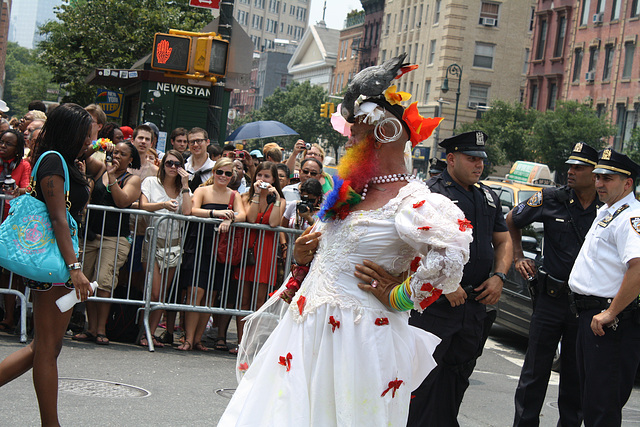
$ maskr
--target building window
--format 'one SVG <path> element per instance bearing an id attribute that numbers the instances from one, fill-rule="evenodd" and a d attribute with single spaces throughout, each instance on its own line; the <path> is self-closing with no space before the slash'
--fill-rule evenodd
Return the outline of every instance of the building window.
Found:
<path id="1" fill-rule="evenodd" d="M 631 17 L 638 17 L 640 14 L 640 0 L 634 0 L 632 1 L 631 12 Z"/>
<path id="2" fill-rule="evenodd" d="M 382 50 L 381 56 L 381 60 L 383 63 L 386 59 L 386 49 L 384 50 Z"/>
<path id="3" fill-rule="evenodd" d="M 495 45 L 486 43 L 476 42 L 474 60 L 472 65 L 476 67 L 492 69 L 493 64 L 493 60 L 495 49 Z"/>
<path id="4" fill-rule="evenodd" d="M 555 110 L 556 101 L 557 97 L 557 86 L 556 82 L 551 82 L 549 85 L 549 92 L 547 105 L 547 109 L 550 110 Z"/>
<path id="5" fill-rule="evenodd" d="M 566 16 L 563 15 L 558 18 L 558 25 L 557 32 L 556 43 L 554 51 L 554 58 L 558 58 L 563 56 L 563 51 L 565 38 L 566 28 Z"/>
<path id="6" fill-rule="evenodd" d="M 404 10 L 402 10 L 400 11 L 399 22 L 399 32 L 407 28 L 403 28 L 404 12 Z"/>
<path id="7" fill-rule="evenodd" d="M 433 64 L 435 56 L 436 45 L 436 41 L 435 39 L 430 41 L 430 47 L 428 64 L 431 65 Z"/>
<path id="8" fill-rule="evenodd" d="M 538 87 L 536 84 L 532 84 L 531 87 L 531 94 L 530 103 L 529 107 L 532 108 L 537 109 L 538 97 Z"/>
<path id="9" fill-rule="evenodd" d="M 408 62 L 411 62 L 411 51 L 412 47 L 411 44 L 408 44 L 407 49 L 406 51 L 407 55 L 406 57 Z"/>
<path id="10" fill-rule="evenodd" d="M 481 4 L 481 8 L 479 22 L 480 25 L 494 26 L 498 26 L 499 4 L 495 3 L 485 2 L 483 1 Z"/>
<path id="11" fill-rule="evenodd" d="M 616 120 L 616 126 L 617 130 L 616 135 L 614 139 L 614 150 L 620 151 L 622 144 L 622 136 L 624 135 L 626 124 L 626 108 L 625 104 L 616 104 L 616 111 L 617 115 Z"/>
<path id="12" fill-rule="evenodd" d="M 476 103 L 476 106 L 486 106 L 488 103 L 488 98 L 489 86 L 483 85 L 474 84 L 470 84 L 469 99 L 469 103 Z"/>
<path id="13" fill-rule="evenodd" d="M 612 5 L 611 21 L 612 20 L 619 20 L 620 18 L 620 12 L 622 0 L 613 0 Z"/>
<path id="14" fill-rule="evenodd" d="M 413 9 L 413 14 L 411 17 L 410 27 L 411 29 L 415 28 L 415 23 L 417 11 L 417 6 L 414 6 Z"/>
<path id="15" fill-rule="evenodd" d="M 589 21 L 590 1 L 591 0 L 583 0 L 582 3 L 583 9 L 582 7 L 582 12 L 581 16 L 580 25 L 586 25 Z"/>
<path id="16" fill-rule="evenodd" d="M 593 71 L 594 73 L 597 65 L 599 50 L 597 46 L 592 46 L 590 47 L 590 51 L 589 64 L 588 71 Z"/>
<path id="17" fill-rule="evenodd" d="M 430 92 L 431 80 L 426 80 L 425 82 L 425 86 L 423 102 L 426 103 L 424 104 L 428 103 Z"/>
<path id="18" fill-rule="evenodd" d="M 424 9 L 423 8 L 423 4 L 421 3 L 419 7 L 419 13 L 417 16 L 417 18 L 416 27 L 419 28 L 421 27 L 421 23 Z"/>
<path id="19" fill-rule="evenodd" d="M 605 104 L 597 104 L 596 109 L 596 113 L 597 117 L 602 118 L 605 116 L 606 112 L 605 107 L 606 109 Z"/>
<path id="20" fill-rule="evenodd" d="M 583 56 L 583 49 L 579 48 L 574 51 L 574 68 L 572 78 L 572 82 L 579 82 L 582 64 Z"/>
<path id="21" fill-rule="evenodd" d="M 439 23 L 440 12 L 441 4 L 441 0 L 437 0 L 435 1 L 434 10 L 434 16 L 433 23 L 434 25 Z"/>
<path id="22" fill-rule="evenodd" d="M 630 42 L 625 44 L 625 57 L 622 78 L 630 78 L 632 73 L 632 69 L 635 50 L 635 43 Z"/>
<path id="23" fill-rule="evenodd" d="M 603 13 L 605 8 L 605 4 L 606 0 L 597 0 L 597 4 L 596 11 L 598 13 Z"/>
<path id="24" fill-rule="evenodd" d="M 606 45 L 605 48 L 605 59 L 603 76 L 603 80 L 610 80 L 611 76 L 612 64 L 613 66 L 614 46 L 612 45 Z"/>
<path id="25" fill-rule="evenodd" d="M 390 25 L 391 14 L 387 14 L 386 17 L 385 34 L 385 36 L 389 35 Z"/>
<path id="26" fill-rule="evenodd" d="M 417 64 L 418 58 L 418 43 L 415 43 L 414 48 L 414 57 L 413 64 Z"/>
<path id="27" fill-rule="evenodd" d="M 529 32 L 532 32 L 534 27 L 535 17 L 535 7 L 531 7 L 530 21 L 529 24 Z"/>
<path id="28" fill-rule="evenodd" d="M 539 31 L 535 57 L 536 60 L 540 60 L 543 59 L 546 41 L 547 33 L 547 20 L 541 17 L 539 24 Z"/>
<path id="29" fill-rule="evenodd" d="M 524 58 L 524 62 L 522 74 L 527 74 L 528 70 L 530 54 L 530 50 L 529 48 L 525 48 Z"/>

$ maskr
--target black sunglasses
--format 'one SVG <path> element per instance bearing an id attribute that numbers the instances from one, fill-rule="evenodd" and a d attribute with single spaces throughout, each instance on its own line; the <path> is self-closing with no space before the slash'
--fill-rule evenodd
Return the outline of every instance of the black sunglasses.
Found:
<path id="1" fill-rule="evenodd" d="M 165 166 L 171 168 L 171 167 L 175 167 L 177 168 L 182 167 L 182 163 L 178 161 L 168 160 L 165 162 Z"/>
<path id="2" fill-rule="evenodd" d="M 307 174 L 311 176 L 316 176 L 320 173 L 319 172 L 313 171 L 307 169 L 303 169 L 301 172 L 304 174 Z"/>
<path id="3" fill-rule="evenodd" d="M 232 177 L 234 172 L 230 171 L 217 170 L 215 171 L 216 175 L 220 175 L 220 176 L 224 174 L 225 175 L 228 177 Z"/>

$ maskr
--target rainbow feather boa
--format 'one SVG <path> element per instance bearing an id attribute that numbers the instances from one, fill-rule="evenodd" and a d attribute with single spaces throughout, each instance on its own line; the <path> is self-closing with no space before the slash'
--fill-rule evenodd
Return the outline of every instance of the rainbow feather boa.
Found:
<path id="1" fill-rule="evenodd" d="M 349 180 L 343 180 L 337 176 L 333 176 L 334 186 L 332 191 L 328 193 L 318 215 L 321 220 L 325 222 L 329 220 L 338 219 L 344 219 L 351 212 L 351 208 L 360 202 L 362 198 L 351 186 Z"/>

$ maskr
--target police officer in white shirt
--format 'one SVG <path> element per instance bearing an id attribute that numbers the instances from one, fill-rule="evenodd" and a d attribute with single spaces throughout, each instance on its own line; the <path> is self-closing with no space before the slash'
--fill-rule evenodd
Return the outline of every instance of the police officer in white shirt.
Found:
<path id="1" fill-rule="evenodd" d="M 640 203 L 635 198 L 633 192 L 636 178 L 640 171 L 640 166 L 624 155 L 607 148 L 600 153 L 597 166 L 593 171 L 596 176 L 596 189 L 600 199 L 605 205 L 599 211 L 588 233 L 574 265 L 569 280 L 573 298 L 573 307 L 578 317 L 577 358 L 585 426 L 620 426 L 622 421 L 622 408 L 629 398 L 640 361 L 640 312 L 638 308 L 638 296 L 640 292 Z"/>

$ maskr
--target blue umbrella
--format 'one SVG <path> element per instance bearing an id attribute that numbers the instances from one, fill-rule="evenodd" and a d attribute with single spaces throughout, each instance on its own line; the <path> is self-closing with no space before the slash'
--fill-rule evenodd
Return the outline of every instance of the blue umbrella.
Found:
<path id="1" fill-rule="evenodd" d="M 271 120 L 273 121 L 258 121 L 242 125 L 226 138 L 227 141 L 243 140 L 250 139 L 266 138 L 270 137 L 292 135 L 300 135 L 289 127 L 280 122 Z"/>

